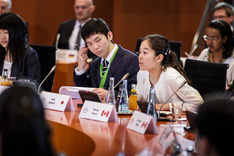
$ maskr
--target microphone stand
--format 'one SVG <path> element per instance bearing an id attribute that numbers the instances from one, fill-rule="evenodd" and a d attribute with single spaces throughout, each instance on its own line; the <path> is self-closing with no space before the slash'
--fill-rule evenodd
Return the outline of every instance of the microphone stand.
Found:
<path id="1" fill-rule="evenodd" d="M 56 69 L 56 65 L 54 65 L 51 69 L 50 71 L 40 84 L 38 88 L 38 94 L 39 92 L 41 87 L 44 82 L 52 72 Z"/>
<path id="2" fill-rule="evenodd" d="M 169 100 L 173 95 L 177 93 L 177 91 L 183 87 L 186 83 L 186 80 L 184 80 L 175 92 L 162 104 L 158 112 L 158 120 L 162 120 L 166 121 L 164 120 L 171 121 L 176 121 L 174 119 L 162 118 L 160 118 L 160 113 L 162 108 Z"/>

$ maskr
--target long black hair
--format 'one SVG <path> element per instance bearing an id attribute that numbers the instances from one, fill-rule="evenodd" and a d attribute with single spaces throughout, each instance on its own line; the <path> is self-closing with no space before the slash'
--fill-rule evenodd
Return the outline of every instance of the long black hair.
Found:
<path id="1" fill-rule="evenodd" d="M 21 67 L 22 62 L 24 54 L 25 54 L 26 45 L 28 45 L 26 41 L 26 37 L 25 37 L 28 32 L 27 28 L 23 20 L 16 14 L 11 12 L 9 12 L 2 14 L 0 17 L 0 29 L 7 30 L 8 30 L 9 36 L 9 41 L 7 46 L 7 50 L 0 45 L 0 60 L 4 60 L 7 51 L 9 51 L 10 56 L 12 59 L 12 61 L 18 63 L 19 66 Z"/>
<path id="2" fill-rule="evenodd" d="M 209 22 L 208 28 L 213 28 L 217 30 L 218 30 L 222 37 L 223 39 L 226 35 L 227 37 L 227 39 L 223 46 L 223 58 L 227 59 L 229 57 L 233 55 L 234 42 L 233 33 L 231 30 L 230 25 L 226 22 L 222 20 L 213 20 L 210 24 Z"/>
<path id="3" fill-rule="evenodd" d="M 4 91 L 0 96 L 0 123 L 1 143 L 0 147 L 2 152 L 1 154 L 5 156 L 10 155 L 23 155 L 27 156 L 31 155 L 40 156 L 49 156 L 54 155 L 53 149 L 49 139 L 50 135 L 50 129 L 47 122 L 46 123 L 43 105 L 41 100 L 38 94 L 30 88 L 26 87 L 14 86 Z"/>
<path id="4" fill-rule="evenodd" d="M 180 65 L 176 55 L 173 51 L 170 50 L 170 45 L 168 41 L 165 37 L 158 34 L 153 34 L 145 37 L 144 40 L 148 40 L 151 47 L 155 52 L 155 56 L 159 56 L 157 55 L 162 54 L 164 56 L 163 60 L 161 64 L 163 66 L 163 70 L 166 70 L 167 67 L 172 67 L 178 71 L 187 81 L 188 84 L 190 84 L 190 80 L 187 78 L 185 73 L 181 65 Z"/>

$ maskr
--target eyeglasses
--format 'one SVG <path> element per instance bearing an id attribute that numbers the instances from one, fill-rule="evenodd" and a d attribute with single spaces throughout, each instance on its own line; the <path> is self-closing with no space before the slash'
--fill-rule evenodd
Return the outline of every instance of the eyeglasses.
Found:
<path id="1" fill-rule="evenodd" d="M 213 18 L 214 20 L 219 19 L 223 19 L 229 16 L 214 16 Z"/>
<path id="2" fill-rule="evenodd" d="M 204 35 L 203 38 L 205 41 L 209 41 L 208 40 L 212 42 L 216 42 L 219 38 L 217 37 L 209 37 L 206 35 Z"/>

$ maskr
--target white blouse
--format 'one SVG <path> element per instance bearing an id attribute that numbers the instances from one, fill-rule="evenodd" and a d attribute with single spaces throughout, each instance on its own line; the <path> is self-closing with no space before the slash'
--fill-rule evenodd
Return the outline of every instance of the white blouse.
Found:
<path id="1" fill-rule="evenodd" d="M 174 101 L 183 101 L 187 103 L 196 105 L 198 104 L 202 104 L 203 100 L 201 96 L 198 91 L 186 83 L 183 87 L 178 90 L 176 94 L 172 96 L 169 100 L 168 99 L 179 87 L 184 81 L 185 79 L 178 71 L 171 67 L 168 67 L 167 70 L 163 71 L 162 72 L 158 81 L 154 86 L 155 92 L 156 92 L 156 96 L 161 104 L 162 103 L 169 101 L 166 103 L 170 103 Z M 142 99 L 140 100 L 148 101 L 148 100 L 149 91 L 151 86 L 149 79 L 149 75 L 148 71 L 142 71 L 140 70 L 137 75 L 137 84 L 136 89 L 138 96 Z"/>

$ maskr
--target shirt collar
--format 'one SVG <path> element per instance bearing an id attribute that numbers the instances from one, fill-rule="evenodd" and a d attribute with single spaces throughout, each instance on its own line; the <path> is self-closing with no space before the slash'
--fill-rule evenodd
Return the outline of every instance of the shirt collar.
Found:
<path id="1" fill-rule="evenodd" d="M 111 59 L 118 46 L 116 45 L 118 44 L 114 44 L 114 47 L 110 54 L 108 55 L 106 59 L 109 63 L 110 64 Z M 102 56 L 101 63 L 102 63 L 104 59 Z"/>

